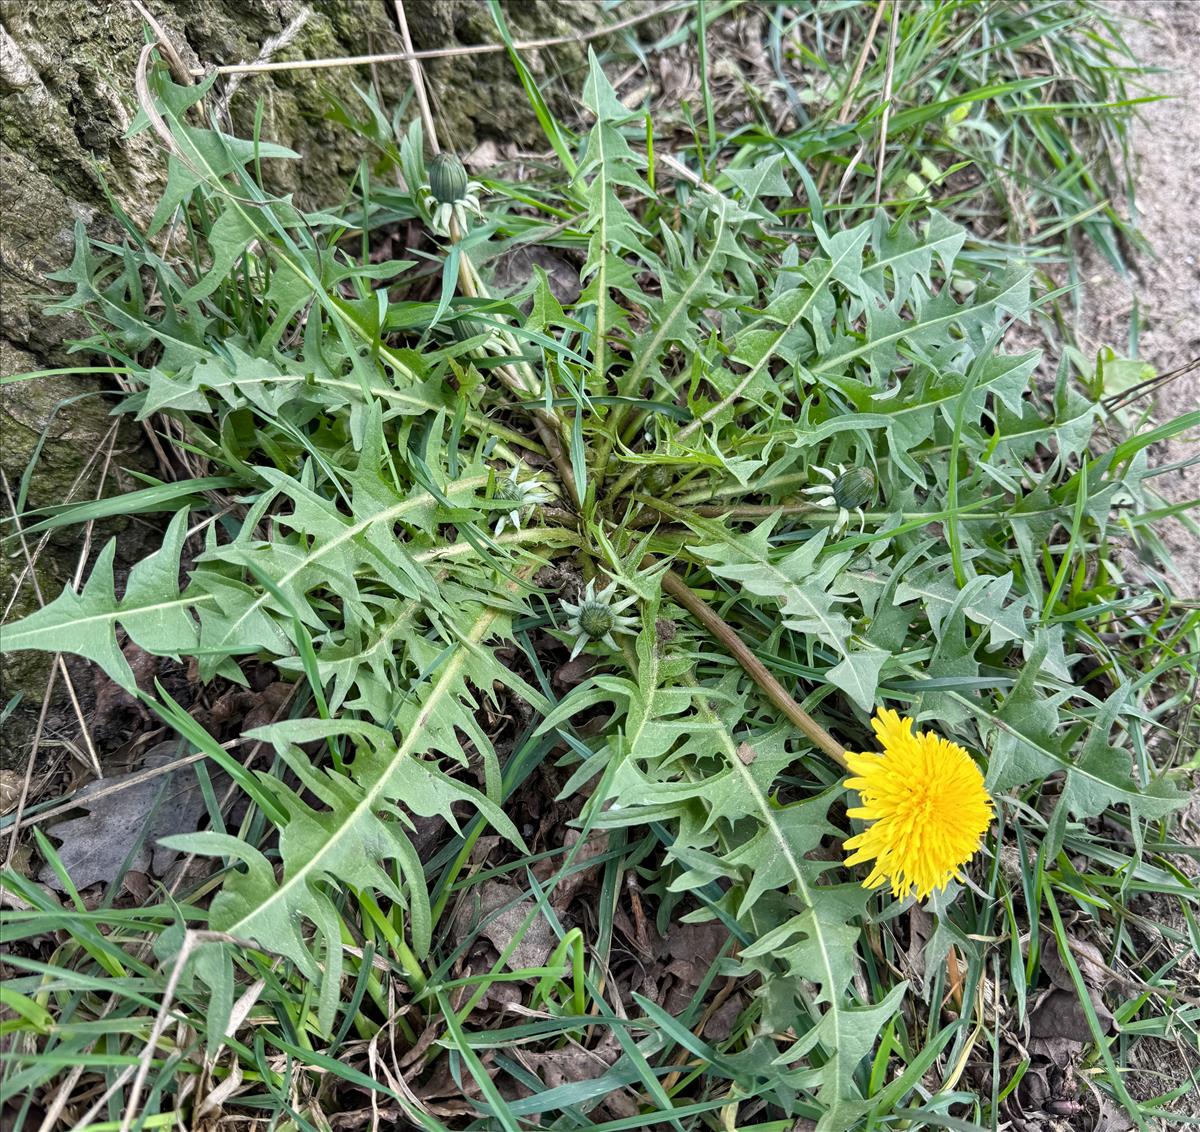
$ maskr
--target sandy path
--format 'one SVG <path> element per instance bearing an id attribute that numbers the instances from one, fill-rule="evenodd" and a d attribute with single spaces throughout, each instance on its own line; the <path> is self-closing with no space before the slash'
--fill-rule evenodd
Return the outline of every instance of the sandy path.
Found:
<path id="1" fill-rule="evenodd" d="M 1105 343 L 1125 354 L 1135 302 L 1141 324 L 1137 353 L 1163 374 L 1200 356 L 1200 4 L 1192 0 L 1109 0 L 1109 6 L 1129 18 L 1126 40 L 1137 58 L 1165 69 L 1152 79 L 1155 90 L 1173 97 L 1143 107 L 1132 140 L 1138 161 L 1137 221 L 1157 255 L 1138 259 L 1133 277 L 1124 280 L 1108 267 L 1097 268 L 1088 280 L 1084 306 L 1085 318 L 1077 330 L 1083 347 L 1094 350 Z M 1200 1079 L 1200 1060 L 1182 1041 L 1149 1040 L 1137 1045 L 1128 1084 L 1143 1099 L 1184 1081 Z M 1182 598 L 1200 596 L 1200 540 L 1178 522 L 1163 524 L 1162 535 L 1173 553 L 1179 574 L 1174 586 Z M 1159 395 L 1157 416 L 1160 421 L 1200 408 L 1200 372 L 1193 372 L 1165 387 Z M 1200 464 L 1157 479 L 1160 493 L 1174 502 L 1200 497 Z M 1200 442 L 1193 438 L 1176 439 L 1156 454 L 1158 462 L 1167 463 L 1200 456 Z M 1200 794 L 1197 790 L 1175 833 L 1186 843 L 1200 838 Z M 1184 925 L 1178 910 L 1164 901 L 1157 904 L 1158 913 L 1175 927 Z M 1195 1089 L 1172 1106 L 1180 1113 L 1195 1112 L 1200 1092 Z M 1181 967 L 1181 985 L 1197 994 L 1195 967 Z M 1194 876 L 1195 862 L 1176 856 L 1179 866 Z M 1150 1126 L 1164 1131 L 1175 1126 L 1155 1119 Z"/>
<path id="2" fill-rule="evenodd" d="M 1106 266 L 1097 268 L 1087 282 L 1086 317 L 1078 331 L 1085 349 L 1109 344 L 1120 354 L 1127 352 L 1135 299 L 1141 326 L 1137 353 L 1162 374 L 1200 356 L 1200 4 L 1192 0 L 1110 0 L 1110 6 L 1129 18 L 1126 38 L 1137 59 L 1165 68 L 1152 81 L 1156 90 L 1173 97 L 1143 107 L 1132 137 L 1138 163 L 1138 223 L 1157 255 L 1139 259 L 1132 278 L 1123 279 Z M 1164 538 L 1173 551 L 1180 574 L 1176 588 L 1182 597 L 1200 595 L 1200 541 L 1178 522 L 1164 525 Z M 1200 371 L 1169 384 L 1158 396 L 1160 421 L 1200 408 Z M 1160 491 L 1173 502 L 1200 497 L 1199 464 L 1156 481 Z M 1160 457 L 1164 463 L 1200 455 L 1200 443 L 1193 439 L 1175 440 Z"/>

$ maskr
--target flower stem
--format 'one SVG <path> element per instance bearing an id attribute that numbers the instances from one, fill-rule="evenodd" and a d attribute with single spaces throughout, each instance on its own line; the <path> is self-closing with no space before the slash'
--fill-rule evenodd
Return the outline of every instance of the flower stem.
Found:
<path id="1" fill-rule="evenodd" d="M 801 707 L 741 639 L 735 630 L 704 601 L 690 589 L 674 571 L 668 569 L 662 577 L 662 586 L 676 601 L 696 617 L 728 650 L 780 711 L 819 748 L 828 755 L 844 769 L 848 769 L 845 748 L 805 711 Z"/>

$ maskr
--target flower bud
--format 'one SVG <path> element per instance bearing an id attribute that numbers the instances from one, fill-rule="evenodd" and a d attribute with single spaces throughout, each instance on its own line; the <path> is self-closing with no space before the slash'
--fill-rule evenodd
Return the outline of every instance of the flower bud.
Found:
<path id="1" fill-rule="evenodd" d="M 496 479 L 493 498 L 500 501 L 521 504 L 525 502 L 526 494 L 525 490 L 521 484 L 512 478 Z"/>
<path id="2" fill-rule="evenodd" d="M 614 628 L 615 620 L 612 612 L 607 605 L 596 602 L 585 602 L 581 607 L 578 617 L 579 628 L 589 637 L 594 638 L 601 638 Z"/>
<path id="3" fill-rule="evenodd" d="M 661 497 L 665 495 L 674 482 L 675 478 L 671 468 L 664 464 L 652 465 L 646 470 L 642 482 L 645 491 L 652 496 Z"/>
<path id="4" fill-rule="evenodd" d="M 838 507 L 850 510 L 861 507 L 874 498 L 875 476 L 869 468 L 856 466 L 849 469 L 839 476 L 832 485 L 832 492 L 834 501 Z"/>
<path id="5" fill-rule="evenodd" d="M 428 170 L 431 196 L 440 204 L 453 204 L 465 197 L 468 183 L 468 174 L 460 158 L 455 153 L 443 151 L 434 156 L 428 166 Z"/>

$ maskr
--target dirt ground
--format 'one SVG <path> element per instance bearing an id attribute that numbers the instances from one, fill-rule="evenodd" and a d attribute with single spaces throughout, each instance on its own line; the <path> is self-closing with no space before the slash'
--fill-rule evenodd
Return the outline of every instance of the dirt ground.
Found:
<path id="1" fill-rule="evenodd" d="M 1142 107 L 1132 135 L 1138 168 L 1137 197 L 1138 223 L 1157 255 L 1138 258 L 1132 277 L 1124 278 L 1106 265 L 1098 266 L 1088 275 L 1084 319 L 1078 329 L 1082 344 L 1092 350 L 1108 344 L 1119 353 L 1127 352 L 1135 303 L 1141 325 L 1137 353 L 1163 374 L 1200 357 L 1200 223 L 1196 223 L 1200 180 L 1200 4 L 1192 0 L 1109 0 L 1109 7 L 1128 17 L 1127 40 L 1136 58 L 1164 68 L 1152 80 L 1155 90 L 1172 97 Z M 1175 556 L 1179 572 L 1177 591 L 1185 599 L 1200 595 L 1200 540 L 1179 523 L 1170 523 L 1163 534 Z M 1158 395 L 1159 418 L 1163 420 L 1200 408 L 1200 370 L 1168 384 Z M 1200 497 L 1199 465 L 1160 478 L 1158 488 L 1171 501 Z M 1159 456 L 1164 463 L 1200 456 L 1200 447 L 1194 435 L 1172 441 Z"/>
<path id="2" fill-rule="evenodd" d="M 1121 354 L 1128 351 L 1135 305 L 1140 325 L 1137 354 L 1164 374 L 1200 357 L 1200 226 L 1197 222 L 1197 186 L 1200 182 L 1200 4 L 1192 0 L 1109 0 L 1108 6 L 1128 18 L 1126 39 L 1136 58 L 1164 69 L 1151 79 L 1155 90 L 1172 97 L 1142 107 L 1132 133 L 1137 163 L 1137 222 L 1156 254 L 1137 258 L 1132 276 L 1125 279 L 1105 263 L 1093 267 L 1087 274 L 1083 320 L 1077 328 L 1082 345 L 1091 351 L 1108 344 Z M 1128 1084 L 1133 1095 L 1145 1100 L 1190 1078 L 1194 1089 L 1171 1106 L 1180 1113 L 1194 1113 L 1200 1094 L 1200 1056 L 1177 1037 L 1143 1041 L 1135 1050 Z M 1162 531 L 1180 572 L 1174 587 L 1183 599 L 1200 595 L 1200 540 L 1179 522 L 1172 522 Z M 1158 397 L 1158 420 L 1165 420 L 1200 408 L 1200 371 L 1194 371 L 1163 387 Z M 1166 475 L 1155 482 L 1163 495 L 1174 502 L 1200 497 L 1200 465 Z M 1155 457 L 1163 464 L 1200 456 L 1200 446 L 1194 434 L 1170 442 Z M 1200 844 L 1200 791 L 1182 816 L 1178 837 Z M 1150 909 L 1150 915 L 1178 928 L 1184 922 L 1179 909 L 1164 902 Z M 1179 972 L 1180 984 L 1195 993 L 1197 970 L 1187 961 Z M 1194 873 L 1195 863 L 1177 856 L 1180 867 Z"/>

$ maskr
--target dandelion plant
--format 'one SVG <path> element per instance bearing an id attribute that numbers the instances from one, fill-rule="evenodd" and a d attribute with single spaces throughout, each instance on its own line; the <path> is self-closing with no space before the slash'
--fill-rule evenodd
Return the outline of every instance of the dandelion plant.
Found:
<path id="1" fill-rule="evenodd" d="M 289 1108 L 294 1127 L 322 1127 L 332 1104 L 436 1128 L 435 1110 L 493 1127 L 597 1117 L 601 1127 L 786 1127 L 810 1117 L 822 1132 L 947 1116 L 927 1070 L 952 1039 L 992 1031 L 960 986 L 959 953 L 976 980 L 1002 958 L 1034 971 L 1029 926 L 1006 919 L 1022 880 L 997 864 L 1015 850 L 1037 858 L 1039 883 L 1084 914 L 1115 885 L 1139 884 L 1166 817 L 1184 800 L 1168 755 L 1141 737 L 1168 724 L 1147 693 L 1155 658 L 1120 659 L 1158 634 L 1190 649 L 1164 577 L 1150 445 L 1199 421 L 1150 427 L 1112 416 L 1068 363 L 1038 379 L 1039 354 L 1005 345 L 1040 302 L 1026 269 L 1001 270 L 960 287 L 965 228 L 930 206 L 838 224 L 806 167 L 777 152 L 698 171 L 657 162 L 650 121 L 623 102 L 592 55 L 579 137 L 536 106 L 571 163 L 518 182 L 485 175 L 486 196 L 451 155 L 427 158 L 419 122 L 373 148 L 340 208 L 313 212 L 263 189 L 261 168 L 296 156 L 260 138 L 232 138 L 207 120 L 208 81 L 184 89 L 154 68 L 136 129 L 158 132 L 167 188 L 147 229 L 129 220 L 121 243 L 79 236 L 57 308 L 84 316 L 95 332 L 78 347 L 122 359 L 132 388 L 120 408 L 149 422 L 168 416 L 205 475 L 144 485 L 120 501 L 125 512 L 164 512 L 160 547 L 118 583 L 109 546 L 84 580 L 4 631 L 2 646 L 85 656 L 228 775 L 244 801 L 169 844 L 208 863 L 137 924 L 155 937 L 154 959 L 129 960 L 129 994 L 163 1004 L 147 1110 L 164 1127 L 199 1103 L 162 1066 L 188 1064 L 240 1120 Z M 238 688 L 264 669 L 294 690 L 287 712 L 225 746 L 161 688 L 138 685 L 131 649 L 184 660 L 208 687 Z M 665 937 L 701 925 L 724 940 L 673 1014 L 629 974 Z M 86 995 L 75 1002 L 87 1031 L 39 1027 L 40 1074 L 99 1039 L 104 1012 Z M 550 249 L 571 288 L 538 267 L 506 292 L 497 259 L 527 244 Z M 566 1048 L 595 1052 L 586 1077 L 552 1088 L 531 1069 Z M 113 965 L 122 942 L 80 921 L 72 963 Z M 110 1078 L 141 1053 L 147 1025 L 107 1031 Z M 210 1009 L 205 1043 L 169 1024 L 172 997 Z M 903 958 L 919 912 L 932 925 L 923 984 Z M 500 917 L 521 927 L 482 959 L 480 933 Z M 70 508 L 28 518 L 30 531 L 88 517 Z M 705 1011 L 711 987 L 735 1007 L 720 1029 Z M 963 1013 L 940 1029 L 951 969 Z M 518 949 L 537 923 L 549 938 L 531 961 Z M 368 95 L 365 137 L 391 119 Z M 1001 1101 L 982 1100 L 973 1117 L 995 1126 Z M 44 994 L 30 965 L 16 992 Z"/>

